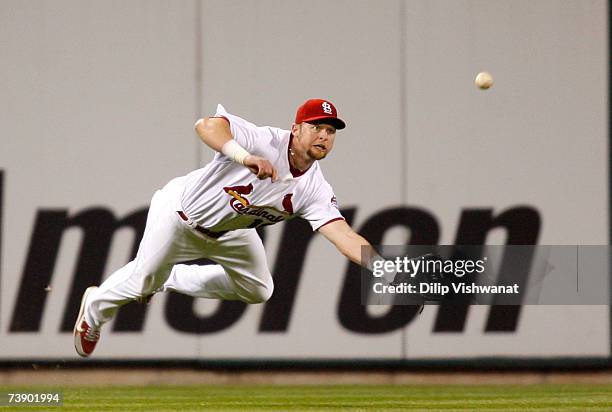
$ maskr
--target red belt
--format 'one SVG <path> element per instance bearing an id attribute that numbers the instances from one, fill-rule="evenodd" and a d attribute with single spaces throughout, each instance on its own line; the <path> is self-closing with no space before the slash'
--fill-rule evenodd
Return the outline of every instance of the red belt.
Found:
<path id="1" fill-rule="evenodd" d="M 213 232 L 201 226 L 196 224 L 193 228 L 195 230 L 209 237 L 216 239 L 220 238 L 222 236 L 228 232 L 228 231 Z M 178 214 L 183 221 L 187 222 L 191 222 L 191 221 L 183 211 L 177 211 Z"/>

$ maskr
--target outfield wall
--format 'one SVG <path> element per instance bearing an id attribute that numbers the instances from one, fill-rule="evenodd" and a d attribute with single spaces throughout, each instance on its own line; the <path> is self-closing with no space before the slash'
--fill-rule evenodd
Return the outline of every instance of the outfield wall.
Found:
<path id="1" fill-rule="evenodd" d="M 211 113 L 220 101 L 229 111 L 257 123 L 289 127 L 296 107 L 311 96 L 332 99 L 349 127 L 338 134 L 335 151 L 321 163 L 348 221 L 359 231 L 377 221 L 368 236 L 374 243 L 489 244 L 511 243 L 572 245 L 609 244 L 608 5 L 606 1 L 388 1 L 311 1 L 158 2 L 5 1 L 0 2 L 1 76 L 6 87 L 0 95 L 2 134 L 0 141 L 0 360 L 75 359 L 71 331 L 82 291 L 128 261 L 142 232 L 148 203 L 153 192 L 171 178 L 203 165 L 213 154 L 196 139 L 191 127 L 198 117 Z M 306 223 L 298 220 L 266 229 L 265 243 L 277 290 L 265 305 L 197 300 L 177 295 L 157 296 L 150 307 L 129 305 L 105 331 L 96 358 L 103 360 L 159 359 L 436 361 L 444 359 L 505 358 L 610 358 L 610 310 L 608 306 L 428 307 L 420 317 L 411 307 L 361 307 L 354 269 L 320 236 L 313 236 Z M 475 88 L 472 79 L 481 69 L 491 71 L 497 83 L 486 93 Z"/>

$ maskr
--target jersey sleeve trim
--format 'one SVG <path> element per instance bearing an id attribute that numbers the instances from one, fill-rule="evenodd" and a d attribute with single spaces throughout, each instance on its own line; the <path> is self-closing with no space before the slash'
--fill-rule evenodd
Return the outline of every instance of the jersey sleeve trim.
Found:
<path id="1" fill-rule="evenodd" d="M 345 218 L 343 217 L 339 217 L 332 219 L 324 223 L 315 229 L 315 231 L 317 231 L 324 226 L 333 222 L 341 220 L 345 220 Z"/>
<path id="2" fill-rule="evenodd" d="M 221 115 L 215 115 L 217 116 L 212 116 L 212 118 L 221 118 L 225 120 L 230 124 L 231 124 L 230 120 L 225 116 Z"/>

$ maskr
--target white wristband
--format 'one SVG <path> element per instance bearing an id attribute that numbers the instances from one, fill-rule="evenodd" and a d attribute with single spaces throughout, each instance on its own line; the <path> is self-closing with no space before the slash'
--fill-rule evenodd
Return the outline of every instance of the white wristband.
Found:
<path id="1" fill-rule="evenodd" d="M 243 148 L 240 144 L 233 139 L 231 139 L 224 144 L 221 149 L 221 153 L 225 155 L 236 162 L 244 165 L 244 159 L 251 154 Z"/>

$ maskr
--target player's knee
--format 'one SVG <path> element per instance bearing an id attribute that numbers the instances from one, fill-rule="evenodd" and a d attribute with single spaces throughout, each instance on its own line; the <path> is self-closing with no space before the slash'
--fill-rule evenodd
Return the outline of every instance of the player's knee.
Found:
<path id="1" fill-rule="evenodd" d="M 250 292 L 246 300 L 246 302 L 250 304 L 254 304 L 263 303 L 269 300 L 272 295 L 273 291 L 273 284 L 271 281 L 260 285 L 254 286 L 250 289 Z"/>
<path id="2" fill-rule="evenodd" d="M 166 267 L 159 268 L 139 267 L 134 270 L 133 275 L 125 283 L 135 282 L 135 287 L 138 292 L 138 295 L 145 296 L 150 295 L 161 288 L 169 276 L 170 272 L 170 268 Z"/>

